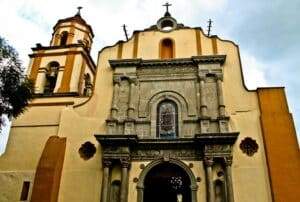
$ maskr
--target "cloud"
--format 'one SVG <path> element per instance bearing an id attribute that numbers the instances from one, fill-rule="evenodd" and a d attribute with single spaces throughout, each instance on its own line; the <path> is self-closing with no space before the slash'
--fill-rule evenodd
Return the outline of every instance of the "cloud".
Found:
<path id="1" fill-rule="evenodd" d="M 243 72 L 245 80 L 245 83 L 249 90 L 250 89 L 255 89 L 258 87 L 263 87 L 268 86 L 268 83 L 266 79 L 264 70 L 266 66 L 266 64 L 264 64 L 252 55 L 251 55 L 245 51 L 241 53 L 241 59 L 243 68 Z"/>

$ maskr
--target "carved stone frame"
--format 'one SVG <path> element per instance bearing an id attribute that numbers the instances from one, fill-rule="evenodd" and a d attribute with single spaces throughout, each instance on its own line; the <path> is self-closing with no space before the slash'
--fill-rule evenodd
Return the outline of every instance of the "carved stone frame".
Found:
<path id="1" fill-rule="evenodd" d="M 168 161 L 179 166 L 185 170 L 190 178 L 191 182 L 192 202 L 196 202 L 197 200 L 196 196 L 197 188 L 195 177 L 190 169 L 181 161 L 186 160 L 195 160 L 200 162 L 205 158 L 210 158 L 210 159 L 223 157 L 223 158 L 231 160 L 232 158 L 232 146 L 235 142 L 239 134 L 238 132 L 230 132 L 226 133 L 207 133 L 197 134 L 192 138 L 161 139 L 139 139 L 137 135 L 95 135 L 97 141 L 101 144 L 102 150 L 102 158 L 112 161 L 119 161 L 125 158 L 130 164 L 130 161 L 151 161 L 140 175 L 140 179 L 137 187 L 138 195 L 138 202 L 143 202 L 143 187 L 144 179 L 149 170 L 160 163 Z"/>
<path id="2" fill-rule="evenodd" d="M 182 133 L 183 117 L 187 116 L 187 105 L 185 100 L 177 94 L 173 92 L 165 91 L 167 92 L 162 92 L 152 97 L 149 102 L 147 107 L 150 108 L 150 113 L 151 127 L 150 132 L 153 136 L 149 137 L 151 138 L 155 138 L 157 133 L 157 109 L 160 103 L 164 101 L 164 100 L 168 100 L 172 101 L 176 104 L 177 110 L 177 123 L 179 138 Z"/>
<path id="3" fill-rule="evenodd" d="M 161 158 L 162 159 L 155 160 L 148 164 L 139 175 L 139 180 L 137 186 L 136 185 L 137 191 L 137 202 L 143 202 L 144 184 L 145 178 L 151 169 L 160 164 L 167 161 L 165 159 Z M 196 179 L 193 173 L 189 167 L 184 163 L 182 161 L 175 159 L 172 158 L 168 159 L 168 161 L 169 163 L 177 165 L 185 171 L 189 177 L 191 183 L 190 187 L 191 191 L 191 202 L 197 202 L 197 193 L 198 187 Z"/>

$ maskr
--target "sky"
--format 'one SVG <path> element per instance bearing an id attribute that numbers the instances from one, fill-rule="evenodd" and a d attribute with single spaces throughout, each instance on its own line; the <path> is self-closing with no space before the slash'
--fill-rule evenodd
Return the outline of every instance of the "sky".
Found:
<path id="1" fill-rule="evenodd" d="M 170 12 L 177 21 L 191 27 L 201 27 L 206 31 L 208 18 L 213 20 L 212 34 L 217 35 L 221 38 L 231 40 L 238 44 L 240 49 L 246 86 L 250 89 L 269 86 L 285 86 L 290 110 L 294 117 L 296 128 L 300 132 L 300 106 L 297 102 L 300 98 L 299 88 L 300 84 L 300 66 L 300 57 L 298 48 L 300 44 L 299 36 L 300 26 L 300 0 L 292 0 L 288 2 L 282 0 L 204 0 L 171 0 Z M 6 38 L 10 44 L 16 48 L 25 67 L 28 65 L 29 60 L 28 55 L 37 42 L 45 46 L 49 45 L 53 27 L 58 20 L 75 15 L 77 6 L 82 6 L 81 16 L 93 27 L 95 35 L 92 51 L 92 56 L 96 62 L 98 51 L 104 47 L 125 39 L 121 26 L 126 23 L 129 36 L 133 31 L 146 28 L 154 24 L 163 14 L 166 9 L 162 6 L 167 0 L 62 0 L 0 0 L 0 36 Z"/>

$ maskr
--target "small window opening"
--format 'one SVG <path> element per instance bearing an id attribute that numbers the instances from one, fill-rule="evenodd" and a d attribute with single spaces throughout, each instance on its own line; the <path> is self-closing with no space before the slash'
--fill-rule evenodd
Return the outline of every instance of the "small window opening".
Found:
<path id="1" fill-rule="evenodd" d="M 161 59 L 169 59 L 174 58 L 174 45 L 172 40 L 170 39 L 164 39 L 161 43 Z"/>
<path id="2" fill-rule="evenodd" d="M 23 183 L 21 195 L 20 199 L 21 201 L 25 201 L 28 200 L 29 190 L 30 186 L 30 182 L 28 181 L 24 181 Z"/>
<path id="3" fill-rule="evenodd" d="M 60 45 L 64 46 L 65 45 L 67 44 L 68 34 L 68 33 L 69 32 L 66 31 L 62 32 L 61 36 Z"/>
<path id="4" fill-rule="evenodd" d="M 48 66 L 46 74 L 46 82 L 45 86 L 44 91 L 45 94 L 49 94 L 53 93 L 54 89 L 56 85 L 56 83 L 59 67 L 59 63 L 55 62 L 51 62 Z"/>

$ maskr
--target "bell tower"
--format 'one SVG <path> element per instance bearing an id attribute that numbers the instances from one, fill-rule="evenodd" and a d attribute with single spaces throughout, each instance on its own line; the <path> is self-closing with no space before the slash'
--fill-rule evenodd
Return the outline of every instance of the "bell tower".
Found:
<path id="1" fill-rule="evenodd" d="M 28 69 L 28 73 L 35 84 L 35 94 L 38 96 L 44 96 L 48 97 L 55 96 L 71 96 L 69 95 L 78 96 L 90 96 L 92 92 L 95 74 L 96 66 L 90 54 L 91 47 L 94 35 L 91 27 L 81 16 L 80 11 L 82 7 L 78 7 L 78 11 L 74 16 L 59 20 L 53 28 L 53 32 L 49 47 L 38 44 L 33 49 L 32 47 L 33 53 L 29 55 L 31 59 L 30 64 Z"/>

